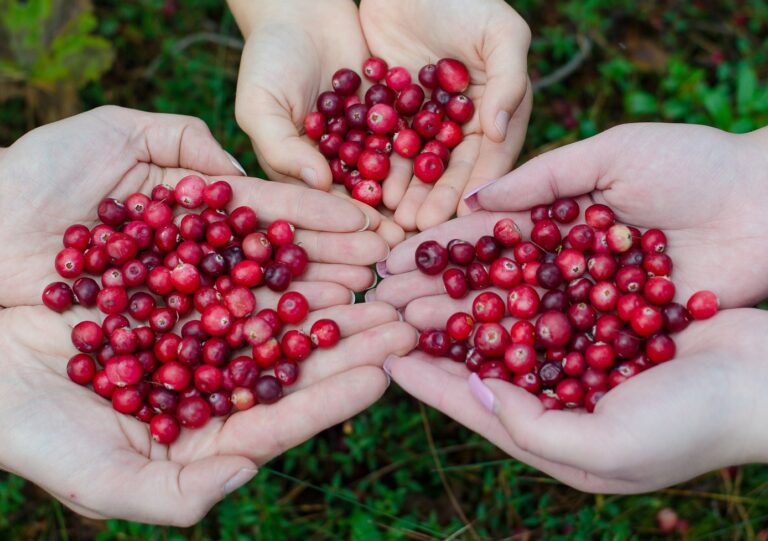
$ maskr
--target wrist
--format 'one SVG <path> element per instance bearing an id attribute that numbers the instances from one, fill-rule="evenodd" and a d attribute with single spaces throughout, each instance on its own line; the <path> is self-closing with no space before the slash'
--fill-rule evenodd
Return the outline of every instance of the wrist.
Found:
<path id="1" fill-rule="evenodd" d="M 353 0 L 324 0 L 320 3 L 316 0 L 227 0 L 234 17 L 243 36 L 247 40 L 251 33 L 258 27 L 277 22 L 317 25 L 317 17 L 335 13 L 338 7 L 356 9 Z"/>

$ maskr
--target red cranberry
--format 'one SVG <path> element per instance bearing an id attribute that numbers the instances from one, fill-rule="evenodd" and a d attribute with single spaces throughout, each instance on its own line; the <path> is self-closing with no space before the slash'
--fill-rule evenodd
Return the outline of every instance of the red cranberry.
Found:
<path id="1" fill-rule="evenodd" d="M 492 236 L 485 235 L 479 238 L 475 245 L 476 256 L 478 260 L 484 263 L 490 263 L 499 258 L 501 254 L 502 248 L 501 244 Z"/>
<path id="2" fill-rule="evenodd" d="M 132 354 L 138 349 L 138 338 L 132 330 L 126 327 L 116 329 L 110 336 L 109 341 L 114 352 L 119 355 Z"/>
<path id="3" fill-rule="evenodd" d="M 539 267 L 536 275 L 537 283 L 542 287 L 546 289 L 556 289 L 563 283 L 563 277 L 557 265 L 553 263 L 542 263 Z"/>
<path id="4" fill-rule="evenodd" d="M 552 389 L 545 389 L 537 396 L 541 402 L 543 407 L 547 410 L 561 410 L 564 408 L 563 404 Z"/>
<path id="5" fill-rule="evenodd" d="M 443 122 L 438 133 L 436 134 L 435 139 L 438 142 L 443 144 L 448 150 L 455 148 L 463 140 L 463 136 L 461 128 L 457 123 L 449 120 Z M 447 153 L 446 152 L 446 156 L 439 155 L 445 163 L 451 154 Z M 430 152 L 437 153 L 430 149 L 425 149 L 425 151 Z"/>
<path id="6" fill-rule="evenodd" d="M 636 356 L 640 350 L 641 341 L 639 337 L 632 332 L 625 330 L 618 333 L 613 342 L 613 348 L 616 355 L 617 356 L 623 359 L 630 359 Z"/>
<path id="7" fill-rule="evenodd" d="M 563 372 L 568 376 L 573 377 L 580 377 L 585 372 L 587 365 L 584 355 L 576 351 L 568 352 L 562 361 Z"/>
<path id="8" fill-rule="evenodd" d="M 257 402 L 255 394 L 251 389 L 244 387 L 234 387 L 231 393 L 231 401 L 233 406 L 239 411 L 243 411 L 252 408 Z"/>
<path id="9" fill-rule="evenodd" d="M 596 230 L 602 231 L 607 229 L 615 223 L 615 214 L 610 208 L 605 205 L 599 204 L 593 204 L 585 210 L 585 222 L 591 227 Z"/>
<path id="10" fill-rule="evenodd" d="M 473 342 L 476 351 L 485 357 L 490 358 L 498 358 L 503 357 L 505 351 L 510 342 L 510 337 L 508 332 L 498 323 L 481 323 L 477 327 Z"/>
<path id="11" fill-rule="evenodd" d="M 158 443 L 165 445 L 170 445 L 177 439 L 180 433 L 180 427 L 176 418 L 168 414 L 160 414 L 153 416 L 150 422 L 150 432 L 154 440 Z"/>
<path id="12" fill-rule="evenodd" d="M 178 314 L 173 310 L 169 308 L 156 308 L 149 317 L 149 324 L 153 331 L 160 333 L 169 332 L 174 326 L 178 319 Z"/>
<path id="13" fill-rule="evenodd" d="M 129 300 L 127 295 L 125 289 L 118 287 L 106 287 L 99 292 L 97 296 L 97 306 L 104 314 L 117 314 L 126 310 Z"/>
<path id="14" fill-rule="evenodd" d="M 143 374 L 143 367 L 136 357 L 132 355 L 116 355 L 109 360 L 105 366 L 105 372 L 110 382 L 117 387 L 123 387 L 131 385 L 135 385 L 140 381 Z"/>
<path id="15" fill-rule="evenodd" d="M 448 102 L 445 106 L 446 115 L 452 120 L 460 124 L 466 123 L 471 119 L 474 114 L 475 109 L 474 104 L 470 98 L 462 94 L 456 94 L 450 98 Z"/>
<path id="16" fill-rule="evenodd" d="M 339 341 L 341 337 L 341 333 L 338 324 L 334 321 L 330 319 L 320 319 L 313 324 L 310 331 L 310 339 L 315 346 L 321 348 L 330 348 L 335 346 Z"/>
<path id="17" fill-rule="evenodd" d="M 537 341 L 547 348 L 559 348 L 565 346 L 571 338 L 572 330 L 570 323 L 566 315 L 561 312 L 551 310 L 542 314 L 535 323 Z"/>
<path id="18" fill-rule="evenodd" d="M 426 183 L 431 184 L 437 181 L 443 173 L 445 169 L 443 162 L 436 154 L 429 152 L 423 152 L 418 155 L 414 161 L 414 173 L 417 178 Z"/>
<path id="19" fill-rule="evenodd" d="M 147 404 L 157 413 L 166 413 L 171 414 L 175 412 L 178 405 L 178 394 L 163 387 L 153 387 L 149 392 L 147 396 Z"/>
<path id="20" fill-rule="evenodd" d="M 69 378 L 74 382 L 80 385 L 87 385 L 91 383 L 96 373 L 96 365 L 92 357 L 81 353 L 74 356 L 67 362 L 67 373 Z"/>
<path id="21" fill-rule="evenodd" d="M 301 322 L 307 317 L 309 310 L 309 304 L 304 296 L 297 292 L 287 292 L 281 296 L 278 302 L 277 310 L 280 318 L 283 322 L 290 324 L 297 324 Z"/>
<path id="22" fill-rule="evenodd" d="M 309 356 L 312 350 L 312 343 L 310 338 L 302 332 L 297 330 L 290 330 L 284 334 L 281 340 L 281 347 L 285 356 L 290 359 L 297 361 L 301 361 Z"/>
<path id="23" fill-rule="evenodd" d="M 642 296 L 636 293 L 630 293 L 621 296 L 617 303 L 617 313 L 620 319 L 626 322 L 630 322 L 634 313 L 638 308 L 648 305 L 647 304 Z"/>
<path id="24" fill-rule="evenodd" d="M 367 116 L 367 126 L 373 133 L 380 134 L 388 134 L 394 131 L 397 121 L 398 115 L 396 110 L 390 105 L 384 103 L 380 103 L 372 106 L 368 111 Z"/>
<path id="25" fill-rule="evenodd" d="M 448 246 L 449 258 L 452 263 L 463 266 L 469 265 L 475 258 L 475 248 L 471 243 L 457 239 L 449 241 Z"/>
<path id="26" fill-rule="evenodd" d="M 326 133 L 325 126 L 325 118 L 323 114 L 319 112 L 311 112 L 304 118 L 304 126 L 305 132 L 310 139 L 317 141 Z"/>
<path id="27" fill-rule="evenodd" d="M 453 95 L 454 94 L 439 87 L 434 89 L 431 93 L 431 97 L 430 102 L 434 102 L 440 104 L 441 106 L 445 106 Z"/>
<path id="28" fill-rule="evenodd" d="M 517 343 L 523 343 L 531 346 L 535 345 L 535 328 L 533 324 L 528 321 L 521 320 L 515 322 L 510 329 L 510 334 L 512 342 Z"/>
<path id="29" fill-rule="evenodd" d="M 525 374 L 517 374 L 512 379 L 512 383 L 532 394 L 537 394 L 541 389 L 541 382 L 539 376 L 532 372 Z"/>
<path id="30" fill-rule="evenodd" d="M 514 259 L 520 264 L 528 263 L 537 261 L 542 257 L 542 253 L 538 246 L 529 241 L 524 241 L 514 246 Z"/>
<path id="31" fill-rule="evenodd" d="M 176 411 L 176 416 L 180 424 L 184 427 L 192 429 L 200 428 L 207 423 L 211 415 L 211 409 L 207 401 L 200 397 L 193 397 L 189 398 L 182 398 L 180 401 Z"/>
<path id="32" fill-rule="evenodd" d="M 574 249 L 564 249 L 556 256 L 555 263 L 560 271 L 564 279 L 570 281 L 578 278 L 583 275 L 587 267 L 587 263 L 583 253 Z"/>
<path id="33" fill-rule="evenodd" d="M 675 293 L 675 287 L 672 281 L 665 277 L 654 277 L 649 278 L 644 287 L 643 292 L 644 297 L 650 302 L 657 305 L 665 305 L 672 301 Z"/>
<path id="34" fill-rule="evenodd" d="M 377 104 L 382 104 L 393 105 L 396 98 L 396 93 L 390 88 L 381 84 L 373 84 L 366 92 L 364 98 L 365 103 L 369 108 Z"/>
<path id="35" fill-rule="evenodd" d="M 464 92 L 469 87 L 470 79 L 469 73 L 465 65 L 461 61 L 450 58 L 443 58 L 437 62 L 436 69 L 437 82 L 440 87 L 447 92 L 456 93 Z"/>
<path id="36" fill-rule="evenodd" d="M 691 321 L 691 317 L 686 308 L 680 304 L 676 303 L 670 303 L 662 309 L 662 313 L 665 330 L 671 333 L 679 332 L 687 328 Z"/>
<path id="37" fill-rule="evenodd" d="M 352 129 L 361 130 L 367 130 L 368 127 L 367 122 L 369 107 L 368 105 L 360 103 L 360 104 L 353 105 L 346 110 L 345 115 L 348 124 Z M 339 153 L 343 160 L 350 165 L 353 165 L 342 156 L 341 147 Z M 349 144 L 357 145 L 359 148 L 362 145 L 348 140 Z"/>
<path id="38" fill-rule="evenodd" d="M 465 362 L 469 349 L 465 342 L 456 342 L 451 344 L 446 355 L 449 358 L 455 362 Z"/>
<path id="39" fill-rule="evenodd" d="M 347 68 L 343 68 L 336 71 L 333 75 L 331 82 L 334 91 L 341 96 L 347 96 L 355 93 L 360 86 L 361 82 L 360 76 L 352 70 Z"/>
<path id="40" fill-rule="evenodd" d="M 231 270 L 231 276 L 234 286 L 239 286 L 251 288 L 261 284 L 264 274 L 261 267 L 257 262 L 249 260 L 243 260 L 235 265 Z M 290 267 L 286 266 L 290 273 Z"/>
<path id="41" fill-rule="evenodd" d="M 97 209 L 99 220 L 110 226 L 121 226 L 128 218 L 128 212 L 123 204 L 115 199 L 111 198 L 107 198 L 102 200 Z"/>
<path id="42" fill-rule="evenodd" d="M 179 204 L 185 208 L 192 209 L 197 208 L 202 205 L 204 198 L 203 193 L 206 187 L 206 183 L 201 177 L 194 175 L 189 175 L 180 180 L 174 190 L 175 199 Z"/>
<path id="43" fill-rule="evenodd" d="M 575 303 L 587 301 L 593 284 L 588 278 L 582 277 L 570 282 L 567 286 L 565 291 L 567 296 L 570 301 Z"/>
<path id="44" fill-rule="evenodd" d="M 508 369 L 516 374 L 524 374 L 533 371 L 536 366 L 537 357 L 534 349 L 531 345 L 524 343 L 512 343 L 506 350 L 504 356 L 504 361 Z"/>
<path id="45" fill-rule="evenodd" d="M 665 234 L 659 229 L 649 229 L 641 236 L 641 247 L 644 253 L 657 253 L 665 251 L 667 244 L 667 239 Z"/>
<path id="46" fill-rule="evenodd" d="M 480 262 L 471 262 L 467 268 L 466 274 L 471 288 L 475 290 L 480 290 L 489 287 L 491 283 L 489 274 L 486 268 Z"/>
<path id="47" fill-rule="evenodd" d="M 491 264 L 489 272 L 490 278 L 494 286 L 504 289 L 510 289 L 522 282 L 522 271 L 519 265 L 511 259 L 504 257 L 500 257 Z"/>
<path id="48" fill-rule="evenodd" d="M 580 407 L 584 404 L 585 390 L 581 381 L 574 379 L 565 379 L 558 384 L 555 390 L 558 397 L 567 408 L 573 408 Z"/>
<path id="49" fill-rule="evenodd" d="M 639 335 L 643 337 L 649 336 L 659 331 L 662 327 L 663 323 L 663 319 L 661 311 L 657 307 L 651 306 L 644 306 L 635 311 L 630 322 L 633 330 Z"/>
<path id="50" fill-rule="evenodd" d="M 481 379 L 489 379 L 487 378 L 499 379 L 510 382 L 511 378 L 510 372 L 503 362 L 497 361 L 489 361 L 481 364 L 477 373 Z"/>
<path id="51" fill-rule="evenodd" d="M 220 392 L 213 393 L 208 396 L 207 400 L 211 408 L 211 412 L 212 416 L 225 416 L 229 414 L 233 406 L 233 402 L 230 393 L 226 391 L 218 391 Z"/>
<path id="52" fill-rule="evenodd" d="M 259 377 L 254 386 L 254 392 L 259 403 L 266 404 L 271 404 L 278 401 L 283 395 L 283 389 L 279 380 L 273 376 L 267 375 Z"/>
<path id="53" fill-rule="evenodd" d="M 206 307 L 201 316 L 201 321 L 205 332 L 212 336 L 222 336 L 227 333 L 232 323 L 232 314 L 225 306 L 215 304 Z"/>
<path id="54" fill-rule="evenodd" d="M 444 271 L 442 278 L 446 291 L 450 297 L 457 299 L 463 298 L 469 290 L 469 282 L 464 272 L 459 269 L 454 268 Z"/>
<path id="55" fill-rule="evenodd" d="M 85 267 L 85 259 L 83 253 L 74 248 L 65 248 L 58 253 L 55 259 L 55 268 L 60 275 L 65 278 L 73 278 L 82 273 Z"/>
<path id="56" fill-rule="evenodd" d="M 606 237 L 606 241 L 609 249 L 615 253 L 622 253 L 628 251 L 632 246 L 634 241 L 632 231 L 625 225 L 617 224 L 612 226 L 607 230 Z"/>
<path id="57" fill-rule="evenodd" d="M 575 329 L 585 331 L 591 329 L 595 324 L 597 316 L 595 310 L 587 303 L 582 302 L 577 304 L 572 304 L 568 310 L 568 318 Z"/>
<path id="58" fill-rule="evenodd" d="M 343 101 L 339 95 L 332 91 L 325 91 L 318 96 L 316 104 L 317 110 L 323 114 L 328 119 L 339 117 L 344 114 L 344 106 Z"/>
<path id="59" fill-rule="evenodd" d="M 602 281 L 595 284 L 590 291 L 590 302 L 598 310 L 605 312 L 612 310 L 617 304 L 619 294 L 614 283 Z"/>
<path id="60" fill-rule="evenodd" d="M 225 340 L 215 337 L 214 337 L 207 340 L 203 346 L 202 357 L 203 362 L 215 366 L 222 366 L 227 360 L 231 351 Z"/>
<path id="61" fill-rule="evenodd" d="M 50 309 L 57 312 L 62 312 L 68 309 L 74 302 L 74 295 L 71 288 L 65 282 L 55 282 L 48 285 L 44 290 L 42 296 L 43 303 Z"/>
<path id="62" fill-rule="evenodd" d="M 531 220 L 534 224 L 540 221 L 546 220 L 550 218 L 550 207 L 547 205 L 537 205 L 531 208 L 530 213 Z"/>
<path id="63" fill-rule="evenodd" d="M 538 312 L 540 299 L 535 289 L 528 285 L 523 284 L 515 287 L 509 292 L 507 300 L 507 307 L 511 316 L 522 319 L 528 319 L 533 317 Z"/>
<path id="64" fill-rule="evenodd" d="M 299 374 L 299 368 L 297 363 L 287 359 L 282 359 L 274 367 L 274 372 L 275 376 L 282 385 L 286 386 L 294 384 L 298 378 Z"/>
<path id="65" fill-rule="evenodd" d="M 523 239 L 518 225 L 510 218 L 506 218 L 498 221 L 494 226 L 493 234 L 495 239 L 504 247 L 512 247 L 518 244 Z"/>
<path id="66" fill-rule="evenodd" d="M 569 232 L 567 236 L 567 239 L 571 244 L 574 249 L 582 251 L 591 250 L 594 245 L 594 241 L 595 237 L 594 232 L 591 227 L 585 224 L 580 224 L 573 227 Z"/>
<path id="67" fill-rule="evenodd" d="M 676 346 L 672 338 L 664 334 L 655 334 L 646 341 L 645 352 L 649 360 L 655 364 L 659 364 L 671 360 L 674 356 L 676 352 Z"/>
<path id="68" fill-rule="evenodd" d="M 414 118 L 412 124 L 412 128 L 422 137 L 426 139 L 430 139 L 436 136 L 439 132 L 442 124 L 442 120 L 439 114 L 431 111 L 423 110 L 417 113 Z"/>
<path id="69" fill-rule="evenodd" d="M 609 374 L 609 387 L 611 388 L 615 387 L 624 382 L 628 379 L 640 373 L 640 370 L 633 362 L 629 361 L 616 366 Z"/>
<path id="70" fill-rule="evenodd" d="M 544 219 L 535 223 L 531 233 L 531 240 L 543 249 L 547 251 L 553 251 L 558 247 L 561 241 L 561 235 L 559 230 L 555 223 L 548 219 Z"/>
<path id="71" fill-rule="evenodd" d="M 289 267 L 285 265 L 277 263 L 269 265 L 265 268 L 263 278 L 265 285 L 274 291 L 279 292 L 285 291 L 290 285 L 292 277 L 292 274 Z"/>
<path id="72" fill-rule="evenodd" d="M 383 59 L 376 57 L 369 57 L 363 64 L 362 70 L 365 77 L 370 81 L 377 82 L 383 79 L 387 73 L 388 67 L 387 63 Z"/>
<path id="73" fill-rule="evenodd" d="M 383 197 L 383 191 L 381 185 L 377 182 L 373 180 L 362 180 L 353 187 L 351 195 L 352 195 L 353 199 L 360 201 L 370 206 L 375 207 L 380 203 Z"/>
<path id="74" fill-rule="evenodd" d="M 418 75 L 418 79 L 421 85 L 425 88 L 430 89 L 434 89 L 437 85 L 437 66 L 434 64 L 429 64 L 424 66 L 419 70 Z"/>
<path id="75" fill-rule="evenodd" d="M 421 272 L 430 275 L 434 275 L 438 274 L 444 270 L 448 263 L 448 251 L 436 241 L 425 241 L 418 246 L 415 253 L 415 259 L 416 265 Z"/>
<path id="76" fill-rule="evenodd" d="M 419 338 L 419 349 L 433 356 L 446 356 L 450 344 L 450 339 L 448 335 L 445 331 L 433 329 L 429 329 L 421 332 Z"/>
<path id="77" fill-rule="evenodd" d="M 422 143 L 421 139 L 416 131 L 409 128 L 407 128 L 396 133 L 393 139 L 393 148 L 396 153 L 401 156 L 410 159 L 415 157 L 419 152 Z"/>
<path id="78" fill-rule="evenodd" d="M 120 413 L 129 414 L 136 412 L 142 406 L 142 399 L 141 394 L 137 388 L 133 386 L 116 388 L 112 394 L 111 397 L 113 408 Z"/>
<path id="79" fill-rule="evenodd" d="M 552 203 L 550 210 L 551 217 L 556 221 L 563 224 L 571 223 L 579 216 L 579 205 L 573 198 L 561 198 Z"/>
<path id="80" fill-rule="evenodd" d="M 642 266 L 644 258 L 643 252 L 639 249 L 634 247 L 619 255 L 618 260 L 619 266 L 623 267 L 629 265 Z"/>
<path id="81" fill-rule="evenodd" d="M 446 324 L 446 331 L 452 339 L 460 342 L 468 339 L 470 336 L 474 327 L 475 320 L 470 314 L 462 312 L 458 312 L 450 316 Z"/>
<path id="82" fill-rule="evenodd" d="M 270 258 L 272 254 L 272 247 L 267 236 L 259 232 L 248 234 L 243 240 L 242 247 L 243 253 L 247 259 L 255 261 L 262 264 L 266 263 Z M 289 246 L 293 244 L 287 244 L 284 246 Z"/>
<path id="83" fill-rule="evenodd" d="M 692 319 L 697 320 L 702 320 L 711 318 L 716 314 L 719 308 L 719 299 L 713 292 L 704 290 L 694 293 L 689 299 L 687 303 L 687 308 Z"/>
<path id="84" fill-rule="evenodd" d="M 644 270 L 650 275 L 661 276 L 667 276 L 671 274 L 672 270 L 672 260 L 666 253 L 650 253 L 645 255 L 642 265 Z"/>
<path id="85" fill-rule="evenodd" d="M 470 372 L 477 372 L 482 364 L 485 360 L 484 356 L 473 348 L 469 348 L 467 354 L 465 361 L 465 365 Z"/>
<path id="86" fill-rule="evenodd" d="M 472 308 L 474 318 L 480 322 L 497 322 L 501 321 L 505 314 L 504 302 L 498 294 L 491 292 L 483 292 L 474 299 Z"/>

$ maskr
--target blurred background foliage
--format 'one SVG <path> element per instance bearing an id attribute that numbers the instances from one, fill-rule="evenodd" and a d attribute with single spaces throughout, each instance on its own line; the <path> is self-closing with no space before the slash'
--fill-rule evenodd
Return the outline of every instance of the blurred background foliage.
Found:
<path id="1" fill-rule="evenodd" d="M 183 530 L 116 521 L 94 522 L 71 513 L 39 489 L 14 476 L 0 473 L 0 539 L 195 540 L 258 540 L 524 539 L 699 539 L 768 540 L 768 467 L 758 466 L 725 469 L 657 493 L 637 496 L 604 496 L 578 493 L 507 457 L 485 441 L 393 388 L 375 407 L 268 464 L 253 481 L 220 503 L 198 526 Z M 625 122 L 656 121 L 701 123 L 740 133 L 768 124 L 768 3 L 759 0 L 689 1 L 571 0 L 521 0 L 510 2 L 530 24 L 534 36 L 528 65 L 536 87 L 535 104 L 522 159 Z M 0 146 L 6 146 L 35 126 L 103 104 L 112 103 L 141 109 L 195 115 L 204 119 L 221 142 L 253 175 L 260 174 L 247 137 L 235 125 L 233 107 L 241 41 L 235 23 L 222 0 L 137 0 L 133 2 L 72 0 L 0 0 Z M 676 533 L 662 534 L 656 523 L 656 513 L 665 506 L 675 509 L 683 521 Z"/>

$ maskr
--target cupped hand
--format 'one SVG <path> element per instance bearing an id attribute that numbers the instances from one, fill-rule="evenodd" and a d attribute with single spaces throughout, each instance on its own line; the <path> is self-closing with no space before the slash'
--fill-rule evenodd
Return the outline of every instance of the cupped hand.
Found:
<path id="1" fill-rule="evenodd" d="M 659 227 L 667 233 L 670 254 L 675 262 L 673 277 L 678 289 L 688 293 L 705 288 L 717 293 L 724 307 L 751 306 L 768 295 L 768 253 L 765 248 L 768 237 L 768 216 L 764 211 L 768 198 L 768 143 L 764 129 L 745 135 L 735 135 L 705 126 L 648 123 L 618 126 L 594 137 L 540 155 L 469 198 L 468 202 L 473 208 L 494 211 L 522 211 L 535 205 L 551 203 L 557 198 L 588 194 L 592 201 L 609 205 L 622 222 L 642 228 Z"/>
<path id="2" fill-rule="evenodd" d="M 531 107 L 532 95 L 527 74 L 526 57 L 530 40 L 530 31 L 526 24 L 512 8 L 501 0 L 440 0 L 413 1 L 363 0 L 360 7 L 360 19 L 365 39 L 372 54 L 383 58 L 392 66 L 405 66 L 415 77 L 420 67 L 446 57 L 456 58 L 467 64 L 472 81 L 466 94 L 475 102 L 476 115 L 464 128 L 465 138 L 452 152 L 450 163 L 442 177 L 433 185 L 425 184 L 413 176 L 409 164 L 399 166 L 395 157 L 391 174 L 384 184 L 384 205 L 395 211 L 394 220 L 408 231 L 423 230 L 446 221 L 458 212 L 461 216 L 469 211 L 460 199 L 475 188 L 506 173 L 512 166 L 523 143 Z"/>
<path id="3" fill-rule="evenodd" d="M 0 454 L 0 467 L 33 481 L 76 512 L 95 518 L 120 518 L 142 522 L 187 526 L 198 522 L 217 501 L 252 478 L 260 465 L 327 428 L 359 413 L 381 397 L 389 382 L 380 367 L 389 352 L 404 354 L 415 345 L 414 329 L 399 321 L 393 308 L 382 303 L 350 305 L 348 291 L 340 286 L 328 288 L 299 283 L 295 288 L 308 298 L 312 312 L 301 328 L 308 332 L 314 320 L 328 317 L 338 321 L 343 339 L 332 350 L 317 350 L 301 365 L 299 379 L 276 404 L 256 406 L 226 418 L 214 417 L 201 429 L 185 430 L 170 447 L 155 443 L 150 436 L 148 425 L 113 410 L 110 402 L 67 379 L 66 362 L 76 352 L 69 341 L 72 326 L 85 319 L 101 321 L 101 313 L 79 307 L 60 315 L 42 306 L 15 307 L 0 311 L 0 347 L 3 351 L 0 412 L 0 432 L 6 435 Z M 261 291 L 256 297 L 262 306 L 275 306 L 278 297 Z"/>
<path id="4" fill-rule="evenodd" d="M 766 443 L 763 429 L 766 413 L 762 383 L 767 375 L 763 352 L 766 347 L 765 329 L 768 324 L 768 313 L 754 309 L 729 309 L 706 321 L 693 323 L 676 337 L 678 355 L 672 361 L 650 368 L 608 392 L 598 403 L 593 414 L 577 411 L 546 411 L 537 397 L 505 381 L 472 377 L 464 365 L 445 359 L 434 359 L 417 351 L 406 357 L 389 357 L 384 367 L 404 390 L 482 435 L 505 452 L 579 490 L 606 493 L 637 493 L 659 489 L 725 466 L 766 460 Z"/>
<path id="5" fill-rule="evenodd" d="M 331 89 L 331 77 L 339 68 L 346 67 L 358 71 L 369 54 L 360 26 L 357 8 L 351 0 L 332 0 L 321 2 L 310 0 L 294 0 L 275 2 L 242 2 L 230 0 L 230 4 L 246 39 L 241 61 L 236 100 L 236 116 L 239 124 L 250 137 L 260 164 L 270 179 L 295 184 L 305 183 L 311 187 L 327 191 L 332 188 L 332 178 L 328 162 L 319 151 L 316 144 L 303 134 L 303 123 L 306 116 L 315 109 L 319 93 Z M 403 229 L 391 220 L 367 205 L 354 201 L 375 223 L 373 229 L 392 247 L 404 239 Z M 353 201 L 342 186 L 333 184 L 333 192 L 349 201 Z"/>
<path id="6" fill-rule="evenodd" d="M 43 284 L 60 279 L 53 268 L 54 256 L 62 249 L 61 238 L 68 225 L 81 223 L 90 227 L 96 224 L 97 208 L 103 197 L 122 199 L 135 192 L 149 193 L 159 183 L 174 184 L 187 174 L 215 175 L 233 184 L 235 196 L 231 207 L 249 205 L 255 210 L 263 226 L 278 218 L 287 219 L 297 227 L 296 239 L 308 252 L 310 264 L 302 280 L 338 283 L 350 289 L 360 290 L 372 285 L 375 278 L 368 266 L 387 256 L 388 248 L 383 240 L 370 230 L 378 227 L 376 214 L 366 214 L 356 206 L 331 195 L 307 188 L 233 176 L 240 174 L 228 155 L 213 138 L 203 122 L 191 117 L 147 113 L 114 107 L 104 107 L 32 131 L 0 154 L 0 169 L 4 182 L 0 183 L 0 212 L 4 217 L 0 238 L 6 254 L 0 263 L 0 306 L 38 305 Z"/>

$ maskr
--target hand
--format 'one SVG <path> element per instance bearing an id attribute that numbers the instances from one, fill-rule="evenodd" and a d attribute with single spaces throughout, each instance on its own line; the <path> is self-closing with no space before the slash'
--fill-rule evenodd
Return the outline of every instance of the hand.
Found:
<path id="1" fill-rule="evenodd" d="M 78 307 L 59 315 L 42 306 L 13 307 L 0 311 L 0 367 L 4 376 L 0 380 L 0 429 L 4 442 L 0 454 L 0 467 L 36 483 L 76 512 L 94 518 L 114 518 L 187 527 L 199 521 L 215 503 L 256 475 L 257 467 L 327 428 L 352 417 L 378 400 L 389 384 L 380 366 L 389 352 L 405 353 L 415 346 L 414 329 L 398 321 L 396 311 L 384 303 L 337 305 L 349 301 L 348 291 L 337 285 L 329 291 L 321 284 L 306 283 L 292 289 L 305 293 L 313 310 L 303 327 L 306 331 L 316 319 L 331 317 L 339 323 L 344 338 L 333 350 L 318 350 L 302 364 L 299 379 L 275 405 L 258 405 L 224 419 L 216 416 L 200 430 L 187 430 L 169 447 L 153 442 L 146 424 L 113 410 L 110 402 L 67 379 L 66 362 L 75 352 L 69 341 L 72 326 L 85 319 L 101 321 L 99 312 Z M 258 291 L 257 298 L 261 306 L 275 306 L 278 297 L 273 293 Z"/>
<path id="2" fill-rule="evenodd" d="M 764 211 L 768 196 L 768 169 L 766 132 L 762 130 L 745 135 L 735 135 L 704 126 L 665 124 L 630 124 L 614 128 L 594 137 L 547 153 L 535 158 L 467 200 L 473 207 L 494 211 L 517 211 L 552 202 L 555 198 L 588 194 L 593 201 L 611 206 L 622 222 L 644 228 L 659 227 L 668 235 L 669 252 L 675 262 L 674 277 L 682 301 L 696 289 L 710 289 L 718 294 L 724 307 L 751 306 L 768 295 L 768 254 L 765 249 L 768 238 L 768 217 Z"/>
<path id="3" fill-rule="evenodd" d="M 385 243 L 374 233 L 362 230 L 369 221 L 358 208 L 338 198 L 314 190 L 230 176 L 224 177 L 235 187 L 235 205 L 250 204 L 265 223 L 282 216 L 299 226 L 295 238 L 307 248 L 311 261 L 304 279 L 291 287 L 307 296 L 312 312 L 306 325 L 324 316 L 338 320 L 344 338 L 334 350 L 316 352 L 287 396 L 275 405 L 257 407 L 222 420 L 216 418 L 202 429 L 186 432 L 169 448 L 151 442 L 146 424 L 114 412 L 109 403 L 66 379 L 66 361 L 74 352 L 69 343 L 71 327 L 83 319 L 101 320 L 100 313 L 79 306 L 59 316 L 41 305 L 40 293 L 47 282 L 57 279 L 52 266 L 65 227 L 76 222 L 93 225 L 99 200 L 107 196 L 121 198 L 163 182 L 173 184 L 189 173 L 217 175 L 238 174 L 237 169 L 198 119 L 105 107 L 32 131 L 0 155 L 0 187 L 0 211 L 7 220 L 0 233 L 5 255 L 0 266 L 0 304 L 13 307 L 0 310 L 0 364 L 5 375 L 0 382 L 0 433 L 12 435 L 0 451 L 0 467 L 36 482 L 78 512 L 95 517 L 113 517 L 186 526 L 200 518 L 210 506 L 254 475 L 257 466 L 327 427 L 353 415 L 377 399 L 388 384 L 379 366 L 390 351 L 409 351 L 416 341 L 412 328 L 398 321 L 394 309 L 382 304 L 343 306 L 351 301 L 350 287 L 365 288 L 374 278 L 366 266 L 388 253 Z M 263 306 L 275 306 L 276 294 L 259 289 L 256 300 Z"/>
<path id="4" fill-rule="evenodd" d="M 607 393 L 592 414 L 576 411 L 545 411 L 538 398 L 505 381 L 470 377 L 465 365 L 445 359 L 434 359 L 417 352 L 403 358 L 389 357 L 384 367 L 404 390 L 483 436 L 514 457 L 537 468 L 579 490 L 603 493 L 637 493 L 659 489 L 725 466 L 766 460 L 764 390 L 761 386 L 767 371 L 764 359 L 768 313 L 754 309 L 725 310 L 706 322 L 695 322 L 677 337 L 677 358 L 642 373 Z"/>
<path id="5" fill-rule="evenodd" d="M 421 1 L 361 0 L 360 19 L 365 39 L 373 55 L 382 57 L 392 66 L 399 65 L 408 68 L 414 75 L 421 66 L 445 57 L 457 58 L 468 66 L 471 77 L 471 85 L 466 93 L 475 103 L 477 114 L 464 128 L 466 136 L 463 142 L 453 150 L 450 163 L 441 179 L 432 187 L 413 177 L 410 167 L 398 167 L 398 159 L 393 159 L 393 171 L 384 183 L 384 205 L 395 211 L 394 220 L 408 231 L 424 230 L 448 220 L 455 214 L 464 215 L 469 211 L 461 200 L 462 195 L 507 172 L 512 166 L 523 143 L 531 108 L 532 94 L 526 71 L 526 57 L 530 39 L 530 29 L 514 10 L 501 0 L 427 0 Z"/>
<path id="6" fill-rule="evenodd" d="M 5 254 L 0 263 L 0 306 L 39 305 L 42 286 L 60 279 L 52 266 L 55 255 L 62 247 L 61 238 L 65 228 L 74 223 L 95 226 L 97 205 L 105 196 L 122 199 L 137 191 L 149 193 L 154 185 L 161 183 L 173 184 L 191 172 L 215 175 L 238 175 L 239 171 L 214 139 L 202 121 L 189 117 L 145 113 L 113 107 L 104 107 L 30 132 L 0 155 L 0 170 L 6 182 L 0 183 L 0 212 L 4 217 L 0 238 Z M 327 194 L 305 188 L 240 177 L 224 176 L 235 188 L 234 206 L 251 205 L 264 224 L 281 217 L 297 225 L 296 240 L 307 249 L 311 262 L 302 280 L 317 282 L 335 282 L 349 289 L 360 290 L 372 285 L 375 277 L 366 266 L 384 258 L 388 252 L 386 244 L 374 233 L 362 229 L 378 227 L 376 214 L 365 215 L 358 207 Z"/>

